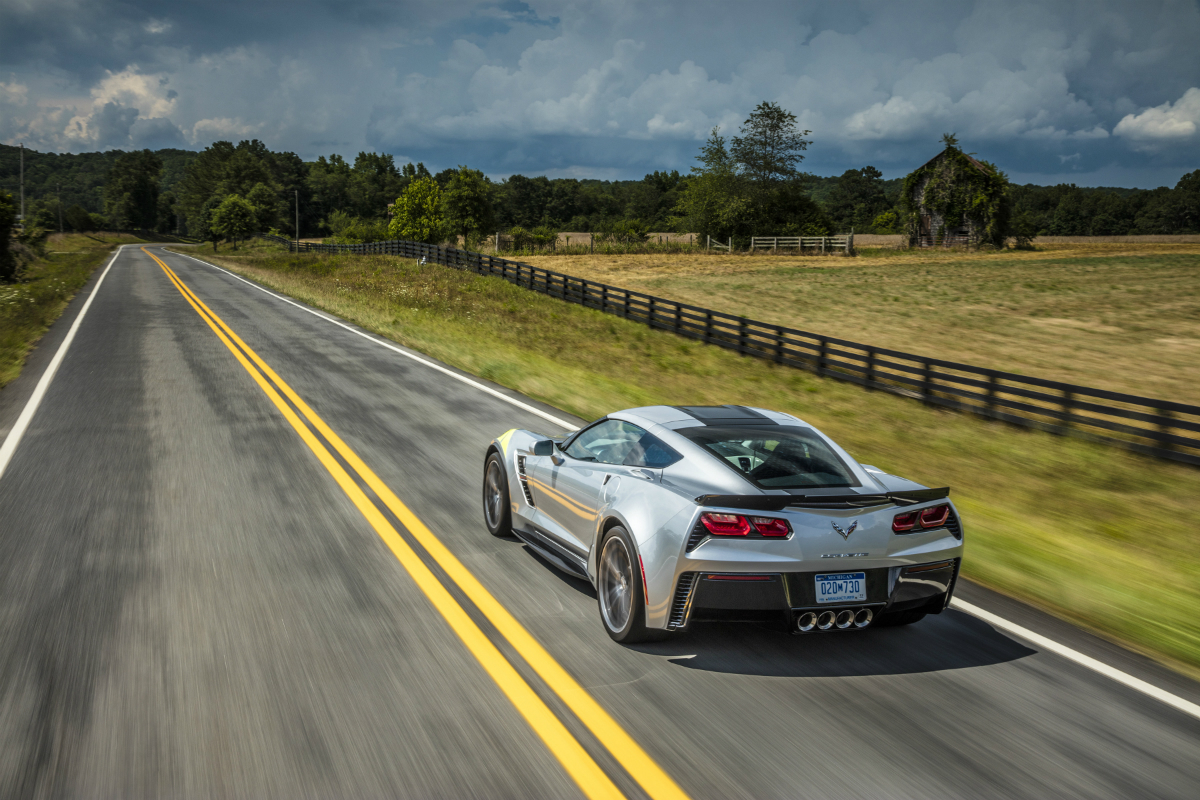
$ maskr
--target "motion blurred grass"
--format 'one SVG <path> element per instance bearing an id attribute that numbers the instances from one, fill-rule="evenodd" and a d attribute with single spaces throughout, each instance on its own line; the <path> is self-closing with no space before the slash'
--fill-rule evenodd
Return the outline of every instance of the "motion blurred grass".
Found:
<path id="1" fill-rule="evenodd" d="M 132 235 L 99 233 L 95 234 L 54 234 L 47 238 L 43 254 L 26 267 L 19 282 L 12 284 L 0 284 L 0 389 L 19 375 L 29 352 L 54 321 L 60 316 L 75 293 L 85 284 L 92 273 L 119 244 L 144 241 Z"/>
<path id="2" fill-rule="evenodd" d="M 1040 377 L 1162 399 L 1200 404 L 1200 243 L 1049 244 L 1032 251 L 861 250 L 858 258 L 801 256 L 723 255 L 532 256 L 521 259 L 537 266 L 759 320 L 878 346 Z"/>
<path id="3" fill-rule="evenodd" d="M 437 358 L 585 418 L 594 418 L 614 409 L 647 404 L 747 404 L 789 411 L 825 430 L 860 460 L 929 485 L 952 485 L 968 534 L 965 575 L 1138 649 L 1195 676 L 1200 676 L 1200 524 L 1194 502 L 1200 495 L 1200 469 L 1152 460 L 1111 448 L 927 408 L 915 402 L 743 357 L 529 292 L 496 279 L 391 257 L 292 255 L 260 245 L 207 258 L 248 277 Z"/>

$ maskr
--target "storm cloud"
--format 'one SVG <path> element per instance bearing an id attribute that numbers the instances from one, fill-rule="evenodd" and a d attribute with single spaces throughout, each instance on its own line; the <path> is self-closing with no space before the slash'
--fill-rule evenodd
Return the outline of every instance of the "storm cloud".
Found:
<path id="1" fill-rule="evenodd" d="M 1200 9 L 1195 2 L 890 3 L 652 2 L 374 2 L 202 3 L 0 0 L 0 141 L 54 151 L 170 146 L 200 148 L 218 139 L 255 138 L 303 156 L 376 150 L 439 168 L 466 163 L 498 177 L 513 173 L 630 178 L 655 169 L 686 169 L 714 125 L 732 133 L 758 102 L 771 99 L 797 114 L 813 141 L 804 167 L 823 175 L 872 163 L 890 176 L 905 173 L 937 152 L 939 135 L 953 130 L 967 149 L 997 163 L 1019 181 L 1143 186 L 1170 184 L 1196 164 L 1200 133 Z"/>

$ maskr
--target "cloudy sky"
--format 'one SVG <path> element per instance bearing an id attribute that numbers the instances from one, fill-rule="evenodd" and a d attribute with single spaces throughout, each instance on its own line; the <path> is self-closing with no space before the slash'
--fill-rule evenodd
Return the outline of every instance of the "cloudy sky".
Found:
<path id="1" fill-rule="evenodd" d="M 464 163 L 500 177 L 513 173 L 612 178 L 639 177 L 649 170 L 687 168 L 713 125 L 731 134 L 761 100 L 778 101 L 813 132 L 805 168 L 822 176 L 873 163 L 889 177 L 904 174 L 937 152 L 941 133 L 953 130 L 967 149 L 995 162 L 1020 182 L 1137 186 L 1173 185 L 1183 172 L 1200 168 L 1200 16 L 1199 0 L 988 2 L 773 2 L 742 0 L 671 2 L 532 0 L 525 2 L 331 0 L 159 2 L 152 0 L 0 0 L 0 142 L 60 152 L 169 147 L 201 149 L 216 139 L 256 138 L 304 157 L 375 149 L 437 169 Z"/>

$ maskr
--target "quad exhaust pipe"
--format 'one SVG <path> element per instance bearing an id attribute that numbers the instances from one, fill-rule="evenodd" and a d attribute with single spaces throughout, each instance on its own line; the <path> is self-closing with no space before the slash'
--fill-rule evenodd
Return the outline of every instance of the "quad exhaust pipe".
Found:
<path id="1" fill-rule="evenodd" d="M 822 631 L 856 629 L 862 629 L 868 627 L 873 620 L 874 613 L 871 608 L 845 608 L 837 610 L 828 610 L 819 612 L 811 611 L 801 612 L 796 618 L 796 633 L 808 633 L 814 630 Z"/>

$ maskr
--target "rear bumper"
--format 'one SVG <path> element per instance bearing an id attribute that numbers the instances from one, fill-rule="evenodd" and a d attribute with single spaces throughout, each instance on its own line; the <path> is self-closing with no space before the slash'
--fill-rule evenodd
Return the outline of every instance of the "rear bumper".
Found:
<path id="1" fill-rule="evenodd" d="M 677 584 L 667 628 L 674 630 L 684 630 L 692 621 L 705 619 L 758 618 L 775 613 L 795 616 L 807 611 L 871 608 L 875 614 L 923 609 L 930 613 L 940 613 L 949 603 L 957 577 L 961 559 L 956 557 L 916 565 L 865 569 L 867 600 L 846 603 L 819 603 L 816 598 L 815 577 L 819 572 L 750 573 L 693 572 L 682 575 Z"/>

